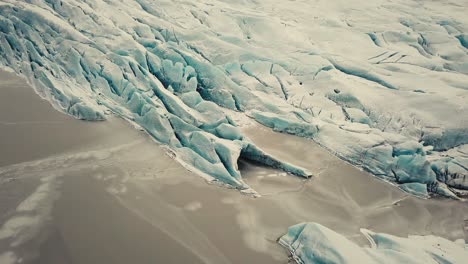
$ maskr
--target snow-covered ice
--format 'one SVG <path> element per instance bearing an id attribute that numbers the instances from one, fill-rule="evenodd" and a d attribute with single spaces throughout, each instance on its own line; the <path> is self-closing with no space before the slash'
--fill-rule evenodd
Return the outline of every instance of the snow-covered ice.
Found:
<path id="1" fill-rule="evenodd" d="M 58 109 L 84 120 L 104 120 L 108 109 L 140 126 L 161 143 L 173 148 L 179 160 L 194 170 L 241 189 L 249 188 L 243 181 L 237 166 L 238 157 L 250 158 L 302 176 L 309 176 L 309 172 L 268 155 L 242 134 L 226 109 L 244 113 L 257 121 L 278 131 L 311 138 L 340 157 L 386 180 L 402 185 L 402 190 L 427 197 L 427 192 L 453 196 L 468 188 L 467 146 L 468 142 L 468 63 L 466 2 L 453 0 L 441 1 L 281 1 L 277 0 L 255 1 L 153 1 L 37 0 L 31 1 L 3 0 L 0 4 L 0 64 L 27 78 L 41 96 L 47 99 Z"/>

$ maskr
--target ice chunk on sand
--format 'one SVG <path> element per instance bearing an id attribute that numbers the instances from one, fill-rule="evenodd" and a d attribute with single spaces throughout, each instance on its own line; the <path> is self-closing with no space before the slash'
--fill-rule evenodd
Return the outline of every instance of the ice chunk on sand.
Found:
<path id="1" fill-rule="evenodd" d="M 411 236 L 404 238 L 382 233 L 377 233 L 361 228 L 361 232 L 366 236 L 370 243 L 370 247 L 363 247 L 359 246 L 344 236 L 335 232 L 332 230 L 317 223 L 308 222 L 310 223 L 300 223 L 289 228 L 287 233 L 279 239 L 279 243 L 288 249 L 296 261 L 301 264 L 324 263 L 359 263 L 374 264 L 389 263 L 435 264 L 446 263 L 461 264 L 465 263 L 468 258 L 468 245 L 463 242 L 453 242 L 443 238 L 431 235 L 425 236 Z"/>

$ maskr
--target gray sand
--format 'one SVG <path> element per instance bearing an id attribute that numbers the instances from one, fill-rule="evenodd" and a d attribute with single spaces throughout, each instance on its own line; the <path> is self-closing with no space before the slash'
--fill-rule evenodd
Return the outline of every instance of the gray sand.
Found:
<path id="1" fill-rule="evenodd" d="M 422 199 L 407 195 L 396 187 L 385 182 L 342 161 L 310 140 L 288 135 L 276 133 L 266 128 L 256 127 L 245 131 L 253 141 L 265 150 L 276 156 L 305 167 L 312 171 L 316 176 L 295 193 L 296 200 L 290 199 L 294 203 L 285 202 L 285 205 L 299 214 L 303 212 L 322 212 L 311 215 L 309 221 L 317 221 L 344 233 L 350 234 L 361 228 L 367 228 L 379 232 L 383 232 L 403 236 L 410 234 L 421 235 L 433 234 L 451 239 L 466 238 L 463 230 L 464 220 L 468 218 L 468 203 L 445 198 Z M 265 184 L 255 179 L 256 184 L 250 183 L 254 189 L 260 190 Z M 290 183 L 284 182 L 280 186 L 285 186 Z"/>
<path id="2" fill-rule="evenodd" d="M 104 122 L 93 123 L 83 122 L 59 113 L 33 93 L 32 89 L 10 74 L 0 73 L 0 145 L 0 263 L 22 259 L 23 263 L 89 263 L 286 263 L 288 259 L 285 251 L 276 243 L 276 239 L 286 231 L 288 226 L 304 221 L 316 221 L 346 235 L 361 244 L 365 243 L 359 232 L 360 227 L 403 236 L 410 234 L 435 234 L 452 239 L 463 238 L 463 220 L 468 218 L 468 203 L 444 199 L 424 200 L 408 196 L 396 188 L 343 162 L 309 140 L 273 132 L 260 126 L 246 129 L 245 133 L 260 146 L 270 153 L 310 169 L 317 176 L 308 181 L 276 170 L 245 161 L 239 163 L 244 180 L 264 196 L 255 199 L 206 181 L 185 169 L 167 155 L 165 150 L 139 131 L 117 118 Z"/>
<path id="3" fill-rule="evenodd" d="M 0 129 L 1 133 L 0 144 L 0 166 L 2 166 L 37 159 L 67 151 L 83 149 L 98 145 L 103 147 L 112 145 L 119 141 L 125 141 L 136 137 L 137 133 L 133 131 L 120 133 L 120 129 L 128 130 L 127 125 L 117 122 L 92 122 L 80 121 L 57 111 L 46 101 L 41 99 L 24 80 L 11 73 L 0 71 Z"/>

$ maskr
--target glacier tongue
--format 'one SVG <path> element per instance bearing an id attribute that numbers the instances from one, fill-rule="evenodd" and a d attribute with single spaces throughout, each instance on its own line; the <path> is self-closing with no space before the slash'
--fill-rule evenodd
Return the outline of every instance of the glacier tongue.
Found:
<path id="1" fill-rule="evenodd" d="M 217 104 L 203 99 L 197 91 L 204 84 L 225 76 L 214 67 L 198 61 L 186 46 L 163 37 L 160 28 L 151 27 L 141 23 L 121 24 L 122 28 L 112 24 L 113 17 L 97 19 L 97 14 L 105 8 L 104 3 L 95 3 L 97 8 L 92 8 L 93 2 L 67 1 L 38 1 L 34 3 L 11 0 L 11 4 L 5 3 L 0 4 L 0 15 L 3 64 L 26 76 L 41 95 L 50 99 L 56 107 L 80 119 L 89 120 L 104 120 L 106 107 L 141 126 L 158 141 L 174 149 L 182 162 L 204 174 L 240 189 L 250 188 L 243 182 L 236 163 L 240 156 L 262 162 L 300 176 L 308 177 L 312 174 L 304 169 L 280 161 L 265 153 L 244 137 L 236 126 Z M 199 83 L 205 73 L 214 75 Z M 117 1 L 108 5 L 110 9 L 116 8 Z M 120 18 L 130 19 L 129 15 Z"/>
<path id="2" fill-rule="evenodd" d="M 103 120 L 108 109 L 139 125 L 159 142 L 175 150 L 180 160 L 198 171 L 241 189 L 247 188 L 237 168 L 238 157 L 250 158 L 301 176 L 311 176 L 307 170 L 280 161 L 260 150 L 244 136 L 223 108 L 245 113 L 262 124 L 279 131 L 313 139 L 340 157 L 386 180 L 400 184 L 403 190 L 426 198 L 428 191 L 453 196 L 452 188 L 468 189 L 467 145 L 468 141 L 468 89 L 466 37 L 468 26 L 466 15 L 453 5 L 400 1 L 388 6 L 385 1 L 331 4 L 300 2 L 289 4 L 276 0 L 249 3 L 216 1 L 183 2 L 139 0 L 135 1 L 53 0 L 20 1 L 5 0 L 0 3 L 0 64 L 26 77 L 40 95 L 50 101 L 58 109 L 84 120 Z M 362 19 L 362 12 L 371 15 Z"/>

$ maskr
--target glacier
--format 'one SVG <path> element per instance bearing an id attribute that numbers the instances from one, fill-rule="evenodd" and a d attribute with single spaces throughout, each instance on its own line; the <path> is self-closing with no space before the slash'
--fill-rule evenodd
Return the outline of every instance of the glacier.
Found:
<path id="1" fill-rule="evenodd" d="M 278 240 L 281 245 L 288 249 L 295 261 L 302 264 L 323 263 L 409 263 L 413 264 L 446 263 L 465 263 L 468 258 L 468 246 L 463 240 L 452 241 L 436 236 L 410 236 L 407 238 L 398 237 L 382 233 L 376 233 L 366 229 L 361 229 L 361 232 L 368 240 L 370 247 L 363 247 L 358 245 L 342 235 L 335 232 L 324 226 L 317 223 L 309 222 L 307 223 L 302 223 L 289 227 L 288 232 Z"/>
<path id="2" fill-rule="evenodd" d="M 402 190 L 421 197 L 436 193 L 455 198 L 465 195 L 468 188 L 468 52 L 467 45 L 468 19 L 457 1 L 422 3 L 418 1 L 374 1 L 367 3 L 360 1 L 335 1 L 331 4 L 295 1 L 292 5 L 277 0 L 257 1 L 175 1 L 17 0 L 1 0 L 0 5 L 0 65 L 26 78 L 40 96 L 48 100 L 59 110 L 83 120 L 102 121 L 111 112 L 142 128 L 158 142 L 169 147 L 180 161 L 192 170 L 243 190 L 249 190 L 237 167 L 238 158 L 251 159 L 307 178 L 312 174 L 305 169 L 282 161 L 266 153 L 242 134 L 241 125 L 234 122 L 231 113 L 245 115 L 274 130 L 312 139 L 341 158 L 385 180 L 399 185 Z"/>

